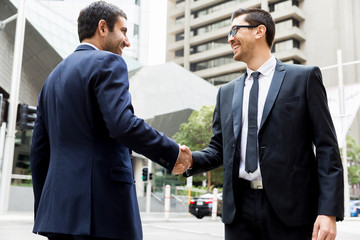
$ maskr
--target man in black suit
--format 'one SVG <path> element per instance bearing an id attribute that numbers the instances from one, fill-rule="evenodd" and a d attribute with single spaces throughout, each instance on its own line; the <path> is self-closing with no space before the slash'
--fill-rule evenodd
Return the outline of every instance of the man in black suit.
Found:
<path id="1" fill-rule="evenodd" d="M 336 239 L 336 220 L 342 220 L 344 212 L 343 201 L 343 171 L 335 131 L 327 104 L 327 99 L 319 68 L 299 65 L 285 64 L 275 58 L 271 53 L 275 32 L 275 25 L 270 13 L 260 9 L 238 9 L 233 14 L 228 40 L 234 53 L 234 60 L 246 62 L 247 66 L 246 74 L 220 88 L 218 94 L 213 119 L 213 136 L 208 147 L 203 150 L 192 153 L 193 161 L 192 167 L 185 173 L 186 177 L 224 165 L 223 184 L 223 214 L 222 219 L 225 224 L 225 240 L 250 240 L 269 239 L 273 240 Z"/>
<path id="2" fill-rule="evenodd" d="M 124 48 L 130 46 L 127 35 L 127 18 L 124 12 L 114 5 L 99 0 L 82 10 L 78 19 L 78 29 L 80 44 L 74 52 L 60 63 L 48 77 L 39 96 L 36 119 L 31 148 L 31 165 L 35 203 L 35 217 L 34 232 L 46 236 L 51 240 L 103 240 L 107 239 L 128 240 L 142 240 L 142 230 L 136 194 L 130 150 L 134 150 L 175 173 L 183 173 L 190 163 L 189 153 L 181 153 L 178 144 L 153 128 L 134 115 L 129 88 L 127 66 L 121 55 Z"/>

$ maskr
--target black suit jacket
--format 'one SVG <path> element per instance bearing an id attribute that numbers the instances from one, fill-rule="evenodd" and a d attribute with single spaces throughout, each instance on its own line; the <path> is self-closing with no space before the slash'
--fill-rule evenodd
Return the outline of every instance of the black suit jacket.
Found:
<path id="1" fill-rule="evenodd" d="M 152 128 L 134 115 L 130 95 L 128 91 L 129 83 L 126 63 L 121 56 L 109 52 L 97 50 L 87 45 L 80 45 L 75 52 L 61 62 L 48 77 L 39 96 L 36 119 L 31 148 L 31 166 L 35 199 L 35 223 L 33 231 L 44 234 L 55 233 L 78 235 L 90 235 L 100 237 L 119 239 L 143 239 L 130 153 L 131 149 L 146 156 L 169 170 L 173 168 L 179 153 L 179 147 L 175 142 Z"/>
<path id="2" fill-rule="evenodd" d="M 321 71 L 316 67 L 284 64 L 277 59 L 277 64 L 265 104 L 258 135 L 259 157 L 264 189 L 275 212 L 284 223 L 290 226 L 295 226 L 313 223 L 317 215 L 325 215 L 336 216 L 338 220 L 343 218 L 344 211 L 343 200 L 343 171 L 335 131 L 327 104 L 326 92 L 322 83 Z M 193 152 L 194 163 L 192 168 L 186 172 L 187 176 L 210 170 L 219 166 L 224 165 L 223 184 L 223 222 L 228 224 L 233 221 L 236 211 L 236 188 L 234 179 L 238 178 L 240 153 L 240 143 L 242 115 L 242 99 L 245 75 L 225 85 L 219 89 L 213 120 L 213 136 L 208 147 L 201 151 Z"/>

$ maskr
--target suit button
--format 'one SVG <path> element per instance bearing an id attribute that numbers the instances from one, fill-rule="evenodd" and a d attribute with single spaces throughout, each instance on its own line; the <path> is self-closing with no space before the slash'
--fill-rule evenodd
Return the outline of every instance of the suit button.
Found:
<path id="1" fill-rule="evenodd" d="M 235 148 L 235 144 L 233 144 L 232 147 Z"/>

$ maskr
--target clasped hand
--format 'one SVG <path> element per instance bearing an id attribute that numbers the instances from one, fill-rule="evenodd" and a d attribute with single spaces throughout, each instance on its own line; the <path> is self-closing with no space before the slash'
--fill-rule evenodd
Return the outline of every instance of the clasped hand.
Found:
<path id="1" fill-rule="evenodd" d="M 179 144 L 180 149 L 180 153 L 178 158 L 172 171 L 173 174 L 181 174 L 183 173 L 192 166 L 193 161 L 191 152 L 189 148 L 186 146 L 184 145 L 180 146 Z"/>

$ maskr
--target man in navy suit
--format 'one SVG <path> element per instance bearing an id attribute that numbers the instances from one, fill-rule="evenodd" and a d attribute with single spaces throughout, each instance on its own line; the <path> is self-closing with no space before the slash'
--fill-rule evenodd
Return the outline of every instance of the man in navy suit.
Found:
<path id="1" fill-rule="evenodd" d="M 213 136 L 208 147 L 203 150 L 192 153 L 193 162 L 192 167 L 184 174 L 188 176 L 213 169 L 221 165 L 224 165 L 223 184 L 223 211 L 222 219 L 225 224 L 225 240 L 273 240 L 336 239 L 336 220 L 342 220 L 344 212 L 343 200 L 343 170 L 334 128 L 327 104 L 327 98 L 319 68 L 299 65 L 285 64 L 275 58 L 271 53 L 275 32 L 275 25 L 270 13 L 260 9 L 238 9 L 233 14 L 228 40 L 234 53 L 234 60 L 246 62 L 247 66 L 246 73 L 239 78 L 219 88 L 213 119 Z"/>
<path id="2" fill-rule="evenodd" d="M 33 135 L 31 151 L 31 165 L 35 202 L 35 222 L 33 232 L 46 236 L 51 240 L 64 239 L 84 240 L 90 239 L 142 240 L 142 231 L 130 154 L 131 149 L 145 156 L 176 174 L 186 171 L 190 163 L 190 153 L 181 152 L 178 144 L 161 133 L 155 130 L 134 115 L 130 95 L 128 91 L 129 85 L 127 67 L 121 55 L 124 47 L 130 46 L 126 33 L 126 14 L 114 5 L 99 1 L 82 10 L 78 19 L 78 32 L 81 45 L 68 57 L 59 64 L 48 77 L 39 96 L 36 121 Z"/>

